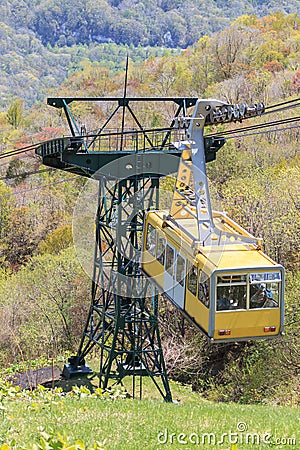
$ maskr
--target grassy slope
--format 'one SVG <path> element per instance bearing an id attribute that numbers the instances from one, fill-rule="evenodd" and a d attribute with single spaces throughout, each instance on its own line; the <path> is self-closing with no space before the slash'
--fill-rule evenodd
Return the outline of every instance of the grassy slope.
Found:
<path id="1" fill-rule="evenodd" d="M 0 411 L 0 444 L 15 439 L 17 449 L 21 445 L 30 450 L 33 444 L 38 442 L 40 434 L 38 430 L 40 426 L 48 433 L 60 433 L 69 437 L 73 440 L 80 439 L 87 445 L 91 445 L 96 441 L 105 442 L 104 449 L 176 449 L 181 448 L 230 449 L 232 441 L 239 440 L 235 449 L 258 449 L 270 448 L 270 444 L 262 442 L 259 446 L 250 442 L 246 443 L 246 434 L 256 433 L 274 443 L 276 438 L 283 439 L 284 444 L 271 446 L 275 448 L 299 448 L 300 442 L 299 426 L 300 422 L 300 408 L 273 407 L 260 405 L 217 404 L 205 401 L 197 394 L 191 392 L 189 388 L 171 383 L 173 397 L 181 401 L 175 404 L 167 404 L 157 397 L 152 385 L 148 387 L 144 400 L 104 399 L 77 396 L 56 398 L 46 397 L 27 399 L 16 398 L 12 399 L 4 398 L 2 404 L 4 409 Z M 209 446 L 203 433 L 215 433 L 216 442 Z M 285 438 L 296 438 L 296 445 L 286 443 Z M 221 444 L 222 434 L 233 433 L 231 439 L 227 434 Z M 200 437 L 200 446 L 195 444 L 196 436 Z M 248 432 L 242 432 L 243 423 L 248 428 Z M 187 436 L 179 436 L 183 432 Z M 168 429 L 168 436 L 164 433 Z M 171 433 L 176 433 L 172 438 Z M 205 443 L 201 443 L 204 437 Z"/>

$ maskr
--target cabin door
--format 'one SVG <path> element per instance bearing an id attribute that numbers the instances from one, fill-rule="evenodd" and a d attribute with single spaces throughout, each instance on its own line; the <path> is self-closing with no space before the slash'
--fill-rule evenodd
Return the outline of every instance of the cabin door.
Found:
<path id="1" fill-rule="evenodd" d="M 174 296 L 175 273 L 175 266 L 176 262 L 175 257 L 175 249 L 167 243 L 165 253 L 165 262 L 164 283 L 164 290 L 167 295 L 173 300 Z"/>
<path id="2" fill-rule="evenodd" d="M 186 274 L 186 259 L 176 251 L 175 253 L 175 257 L 176 261 L 174 274 L 175 276 L 173 292 L 173 301 L 182 309 L 184 309 L 185 294 Z"/>

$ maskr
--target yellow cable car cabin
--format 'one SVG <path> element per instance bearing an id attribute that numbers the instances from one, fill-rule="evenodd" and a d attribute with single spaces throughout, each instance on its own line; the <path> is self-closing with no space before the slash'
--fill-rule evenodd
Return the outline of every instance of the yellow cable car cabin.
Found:
<path id="1" fill-rule="evenodd" d="M 195 219 L 183 218 L 176 222 L 163 211 L 151 211 L 146 214 L 143 242 L 142 269 L 156 285 L 212 342 L 237 341 L 273 337 L 283 332 L 283 296 L 284 270 L 282 266 L 274 262 L 255 245 L 238 237 L 253 237 L 223 213 L 213 212 L 214 228 L 219 231 L 218 241 L 211 245 L 204 245 L 197 240 L 197 224 Z M 230 234 L 237 237 L 226 238 Z"/>

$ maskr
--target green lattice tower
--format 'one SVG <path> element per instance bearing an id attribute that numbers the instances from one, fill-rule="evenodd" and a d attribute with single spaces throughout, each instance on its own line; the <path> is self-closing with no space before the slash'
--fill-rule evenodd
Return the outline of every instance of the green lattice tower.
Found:
<path id="1" fill-rule="evenodd" d="M 99 370 L 100 386 L 105 389 L 116 383 L 122 383 L 125 377 L 130 376 L 132 381 L 130 393 L 134 398 L 137 392 L 142 398 L 142 377 L 147 376 L 151 378 L 166 401 L 172 401 L 161 345 L 158 322 L 158 293 L 141 272 L 139 266 L 139 253 L 141 249 L 144 215 L 144 211 L 158 206 L 158 195 L 159 181 L 157 177 L 134 176 L 134 177 L 121 180 L 101 179 L 99 185 L 98 208 L 96 222 L 96 242 L 91 304 L 87 321 L 76 357 L 71 359 L 70 364 L 66 369 L 71 373 L 86 370 L 85 358 L 96 344 L 100 349 L 100 365 Z"/>

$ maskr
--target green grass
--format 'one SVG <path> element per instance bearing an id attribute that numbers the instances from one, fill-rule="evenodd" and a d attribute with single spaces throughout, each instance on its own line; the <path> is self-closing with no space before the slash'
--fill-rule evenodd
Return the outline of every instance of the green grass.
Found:
<path id="1" fill-rule="evenodd" d="M 67 395 L 53 395 L 47 392 L 29 394 L 25 395 L 7 391 L 0 402 L 0 444 L 11 443 L 10 447 L 2 448 L 91 448 L 96 441 L 102 442 L 102 448 L 109 450 L 126 449 L 189 449 L 196 448 L 221 450 L 234 448 L 251 450 L 273 448 L 295 449 L 300 448 L 300 409 L 296 407 L 277 407 L 258 405 L 244 405 L 208 402 L 186 387 L 171 382 L 172 396 L 180 401 L 170 404 L 162 402 L 150 384 L 146 383 L 146 397 L 143 401 L 130 399 L 112 398 L 91 397 L 85 394 L 84 389 Z M 47 438 L 47 434 L 57 436 L 57 432 L 64 436 L 65 447 L 43 444 Z M 69 447 L 67 443 L 75 442 L 76 438 L 82 440 L 81 447 Z M 41 447 L 33 447 L 40 442 Z M 291 437 L 296 441 L 287 441 Z M 260 438 L 260 445 L 256 444 Z"/>

